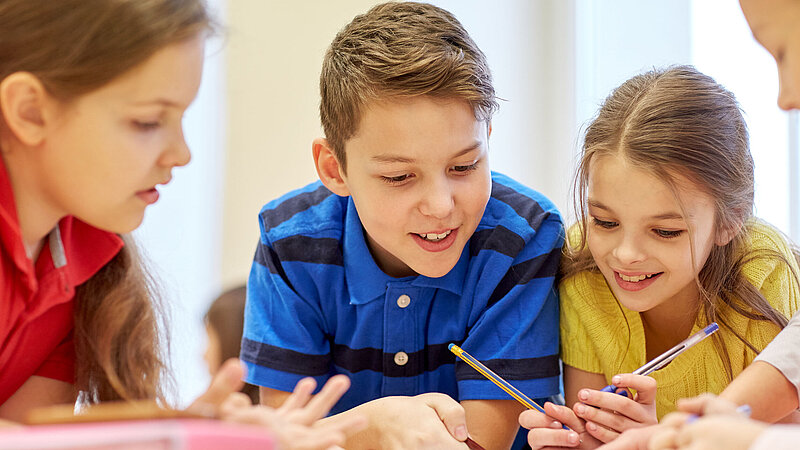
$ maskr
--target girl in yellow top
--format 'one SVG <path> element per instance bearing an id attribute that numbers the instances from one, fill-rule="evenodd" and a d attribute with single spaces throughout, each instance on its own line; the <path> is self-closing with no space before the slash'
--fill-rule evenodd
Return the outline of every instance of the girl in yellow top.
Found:
<path id="1" fill-rule="evenodd" d="M 588 129 L 575 183 L 579 222 L 569 232 L 560 281 L 562 354 L 567 407 L 545 404 L 548 416 L 531 410 L 520 415 L 520 423 L 530 429 L 528 440 L 532 447 L 557 446 L 592 448 L 616 438 L 624 430 L 655 423 L 661 416 L 675 409 L 675 400 L 705 392 L 720 392 L 785 325 L 800 303 L 799 270 L 792 247 L 775 228 L 753 217 L 754 177 L 746 126 L 734 96 L 709 77 L 686 65 L 644 73 L 625 82 L 608 97 Z M 720 331 L 648 377 L 629 374 L 711 322 L 718 322 Z M 598 391 L 612 383 L 628 396 Z M 562 422 L 573 431 L 559 429 Z"/>

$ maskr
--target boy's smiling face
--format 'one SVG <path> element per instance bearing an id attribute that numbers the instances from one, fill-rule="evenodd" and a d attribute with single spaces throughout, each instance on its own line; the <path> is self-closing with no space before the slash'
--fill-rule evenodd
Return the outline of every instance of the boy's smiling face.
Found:
<path id="1" fill-rule="evenodd" d="M 338 194 L 352 197 L 365 231 L 366 240 L 378 266 L 387 274 L 397 277 L 419 274 L 431 277 L 442 277 L 453 268 L 481 219 L 491 191 L 491 177 L 487 156 L 489 131 L 486 122 L 477 120 L 468 102 L 422 96 L 405 99 L 394 99 L 370 103 L 365 109 L 356 135 L 346 142 L 346 174 L 339 168 L 340 183 L 332 189 Z"/>

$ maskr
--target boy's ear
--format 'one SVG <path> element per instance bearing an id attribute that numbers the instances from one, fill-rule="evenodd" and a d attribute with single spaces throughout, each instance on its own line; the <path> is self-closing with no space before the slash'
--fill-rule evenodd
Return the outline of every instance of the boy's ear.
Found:
<path id="1" fill-rule="evenodd" d="M 45 135 L 45 104 L 49 99 L 49 95 L 40 80 L 32 74 L 27 72 L 16 72 L 3 79 L 0 83 L 0 111 L 7 126 L 20 142 L 29 146 L 35 146 L 41 143 Z"/>
<path id="2" fill-rule="evenodd" d="M 319 178 L 326 187 L 335 194 L 341 196 L 346 196 L 350 195 L 345 179 L 344 171 L 328 141 L 324 138 L 316 138 L 312 144 L 312 149 L 315 165 Z"/>

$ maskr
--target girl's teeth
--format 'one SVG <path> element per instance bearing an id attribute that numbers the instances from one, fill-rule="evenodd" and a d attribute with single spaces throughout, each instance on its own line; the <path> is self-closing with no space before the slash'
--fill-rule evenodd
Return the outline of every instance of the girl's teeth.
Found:
<path id="1" fill-rule="evenodd" d="M 648 278 L 648 275 L 644 275 L 644 274 L 637 276 L 631 277 L 624 275 L 620 273 L 620 278 L 628 282 L 638 282 Z"/>

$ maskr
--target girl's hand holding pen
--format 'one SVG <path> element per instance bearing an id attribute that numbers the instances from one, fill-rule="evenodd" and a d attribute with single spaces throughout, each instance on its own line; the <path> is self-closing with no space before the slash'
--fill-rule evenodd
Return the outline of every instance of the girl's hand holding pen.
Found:
<path id="1" fill-rule="evenodd" d="M 586 430 L 584 421 L 575 415 L 571 408 L 547 402 L 543 405 L 546 415 L 536 410 L 527 410 L 521 413 L 519 417 L 520 425 L 530 430 L 527 437 L 528 443 L 532 449 L 575 448 L 586 449 L 596 448 L 602 443 L 590 435 Z M 570 430 L 563 429 L 562 425 L 568 426 Z"/>
<path id="2" fill-rule="evenodd" d="M 587 432 L 599 441 L 606 443 L 616 439 L 620 433 L 633 428 L 638 428 L 658 423 L 655 403 L 657 388 L 656 380 L 648 376 L 629 374 L 615 375 L 612 380 L 617 389 L 616 393 L 587 389 L 583 389 L 578 392 L 578 402 L 573 405 L 573 410 L 577 416 L 585 421 Z M 630 392 L 626 389 L 634 389 L 638 393 L 631 399 Z"/>

